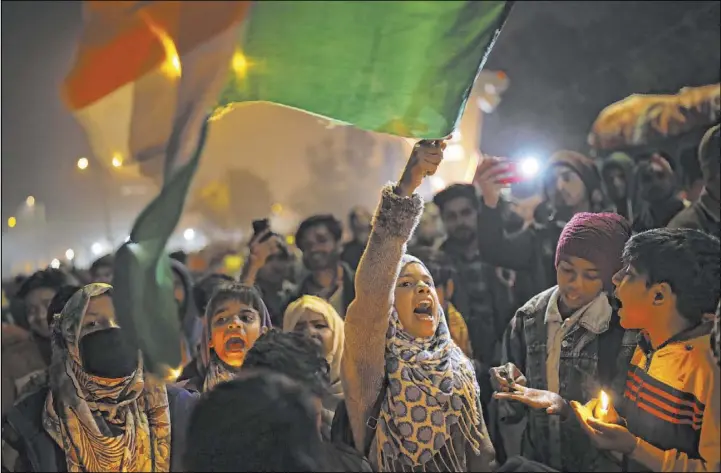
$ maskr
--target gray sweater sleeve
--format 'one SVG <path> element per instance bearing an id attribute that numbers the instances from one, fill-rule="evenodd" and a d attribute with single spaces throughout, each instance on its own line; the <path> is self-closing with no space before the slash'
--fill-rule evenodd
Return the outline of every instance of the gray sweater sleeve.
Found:
<path id="1" fill-rule="evenodd" d="M 386 334 L 393 302 L 394 286 L 398 275 L 400 262 L 410 238 L 423 212 L 423 199 L 415 194 L 409 198 L 401 197 L 394 193 L 393 186 L 389 184 L 382 189 L 381 201 L 376 211 L 369 240 L 355 275 L 356 297 L 348 308 L 345 320 L 345 342 L 342 363 L 342 381 L 346 406 L 356 446 L 364 445 L 365 425 L 383 382 L 385 367 L 384 358 Z"/>

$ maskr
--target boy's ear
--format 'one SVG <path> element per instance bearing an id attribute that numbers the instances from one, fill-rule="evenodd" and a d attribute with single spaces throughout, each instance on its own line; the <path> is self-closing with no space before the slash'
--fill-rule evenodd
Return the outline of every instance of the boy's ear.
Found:
<path id="1" fill-rule="evenodd" d="M 451 279 L 449 279 L 446 284 L 446 292 L 445 296 L 446 300 L 450 301 L 450 300 L 453 296 L 453 295 L 455 288 L 454 281 Z"/>
<path id="2" fill-rule="evenodd" d="M 666 304 L 670 302 L 674 303 L 674 296 L 673 291 L 668 283 L 662 282 L 663 283 L 654 284 L 650 289 L 653 296 L 653 305 L 661 305 Z"/>

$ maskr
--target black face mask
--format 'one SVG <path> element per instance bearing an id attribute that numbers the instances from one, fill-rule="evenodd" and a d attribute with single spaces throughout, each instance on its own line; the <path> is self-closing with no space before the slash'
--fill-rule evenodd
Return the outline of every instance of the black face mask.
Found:
<path id="1" fill-rule="evenodd" d="M 138 350 L 132 347 L 126 342 L 120 329 L 115 328 L 97 331 L 83 336 L 79 343 L 79 351 L 84 371 L 89 374 L 104 378 L 121 378 L 129 376 L 138 368 Z"/>

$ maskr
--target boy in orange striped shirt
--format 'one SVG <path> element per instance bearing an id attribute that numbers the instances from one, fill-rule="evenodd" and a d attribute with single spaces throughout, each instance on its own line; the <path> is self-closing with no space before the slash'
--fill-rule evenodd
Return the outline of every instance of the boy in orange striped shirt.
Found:
<path id="1" fill-rule="evenodd" d="M 720 251 L 719 240 L 697 230 L 681 229 L 657 229 L 638 234 L 630 239 L 624 251 L 624 268 L 614 276 L 615 294 L 621 305 L 619 312 L 622 327 L 628 329 L 641 329 L 643 334 L 632 360 L 627 379 L 623 400 L 617 401 L 624 419 L 619 419 L 612 405 L 605 413 L 598 410 L 600 403 L 594 399 L 585 406 L 572 402 L 573 407 L 586 432 L 598 448 L 622 454 L 627 471 L 721 471 L 720 399 L 721 395 L 719 367 L 710 348 L 710 325 L 704 322 L 703 314 L 714 312 L 719 301 Z"/>

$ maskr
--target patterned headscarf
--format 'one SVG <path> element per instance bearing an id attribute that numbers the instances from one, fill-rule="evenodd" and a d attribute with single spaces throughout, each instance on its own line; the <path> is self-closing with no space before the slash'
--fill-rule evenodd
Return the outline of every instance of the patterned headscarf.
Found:
<path id="1" fill-rule="evenodd" d="M 52 325 L 52 361 L 49 369 L 50 387 L 43 414 L 43 424 L 47 432 L 64 451 L 69 472 L 118 471 L 170 471 L 170 417 L 166 387 L 144 380 L 141 359 L 135 372 L 127 377 L 118 379 L 103 378 L 86 373 L 83 368 L 78 348 L 82 323 L 91 298 L 109 294 L 112 286 L 96 283 L 87 285 L 72 296 L 60 314 L 56 315 Z"/>
<path id="2" fill-rule="evenodd" d="M 320 297 L 309 295 L 304 295 L 289 305 L 285 312 L 283 320 L 283 332 L 292 332 L 301 316 L 308 310 L 323 316 L 332 333 L 332 349 L 326 356 L 330 369 L 329 375 L 330 379 L 329 391 L 334 398 L 335 404 L 342 398 L 343 393 L 341 379 L 341 365 L 344 343 L 344 322 L 335 309 L 330 303 Z M 334 411 L 336 405 L 330 405 L 324 399 L 324 407 Z"/>
<path id="3" fill-rule="evenodd" d="M 260 294 L 254 287 L 233 283 L 229 283 L 219 287 L 209 301 L 205 312 L 202 343 L 201 349 L 204 355 L 204 360 L 207 368 L 203 385 L 203 393 L 213 389 L 217 384 L 234 379 L 240 371 L 241 367 L 232 367 L 223 362 L 214 351 L 210 349 L 209 344 L 212 334 L 212 317 L 219 304 L 228 300 L 235 300 L 247 304 L 258 312 L 261 324 L 261 328 L 272 329 L 271 317 Z M 251 346 L 245 349 L 250 350 Z"/>
<path id="4" fill-rule="evenodd" d="M 439 325 L 434 336 L 426 339 L 413 337 L 404 331 L 395 309 L 393 309 L 386 338 L 385 362 L 388 379 L 388 386 L 381 409 L 377 431 L 378 464 L 380 471 L 396 471 L 419 468 L 437 471 L 465 471 L 465 453 L 456 454 L 451 435 L 462 435 L 476 454 L 480 454 L 482 434 L 479 430 L 482 414 L 479 389 L 472 364 L 452 340 L 443 313 L 439 314 Z M 411 263 L 423 264 L 417 259 L 407 255 L 402 259 L 402 268 Z"/>

